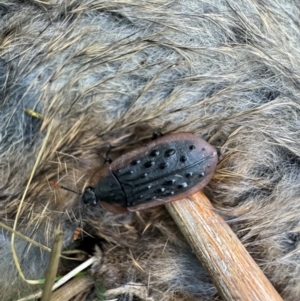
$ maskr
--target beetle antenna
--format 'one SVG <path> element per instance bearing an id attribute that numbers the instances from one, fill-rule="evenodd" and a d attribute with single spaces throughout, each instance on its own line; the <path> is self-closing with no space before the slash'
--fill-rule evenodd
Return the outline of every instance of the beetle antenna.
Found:
<path id="1" fill-rule="evenodd" d="M 52 181 L 49 182 L 49 183 L 52 187 L 57 188 L 58 188 L 72 192 L 79 195 L 83 195 L 81 193 L 73 190 L 64 186 L 63 186 L 56 182 Z"/>

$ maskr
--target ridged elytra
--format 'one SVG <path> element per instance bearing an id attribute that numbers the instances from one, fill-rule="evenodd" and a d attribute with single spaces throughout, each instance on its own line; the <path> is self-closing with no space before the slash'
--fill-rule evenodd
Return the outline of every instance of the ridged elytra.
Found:
<path id="1" fill-rule="evenodd" d="M 96 205 L 98 202 L 109 211 L 117 213 L 140 210 L 160 205 L 186 197 L 198 191 L 208 184 L 214 173 L 218 159 L 217 151 L 214 147 L 198 136 L 188 133 L 175 133 L 158 138 L 140 147 L 121 156 L 111 163 L 96 171 L 91 180 L 91 185 L 87 187 L 82 196 L 82 200 L 86 204 Z"/>

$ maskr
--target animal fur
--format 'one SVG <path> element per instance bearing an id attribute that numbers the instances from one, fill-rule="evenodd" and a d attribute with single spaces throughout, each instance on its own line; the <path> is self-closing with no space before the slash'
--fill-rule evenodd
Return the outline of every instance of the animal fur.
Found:
<path id="1" fill-rule="evenodd" d="M 116 156 L 151 136 L 151 132 L 158 129 L 165 133 L 186 131 L 198 134 L 220 149 L 221 156 L 215 177 L 206 189 L 207 194 L 219 212 L 227 221 L 275 287 L 285 300 L 297 300 L 300 295 L 299 223 L 300 201 L 299 175 L 300 165 L 300 76 L 299 29 L 300 5 L 297 1 L 249 0 L 170 1 L 162 0 L 143 1 L 67 0 L 31 1 L 1 0 L 0 5 L 0 172 L 0 220 L 11 227 L 20 201 L 49 128 L 50 135 L 22 207 L 17 229 L 31 238 L 51 247 L 55 226 L 63 224 L 65 247 L 70 246 L 82 209 L 77 195 L 64 191 L 55 191 L 49 185 L 49 181 L 56 181 L 73 189 L 82 190 L 93 170 L 101 166 L 109 144 L 115 147 L 111 156 Z M 216 290 L 164 208 L 160 207 L 135 214 L 115 216 L 100 209 L 83 216 L 86 227 L 98 240 L 103 252 L 103 262 L 93 274 L 96 283 L 101 283 L 105 290 L 116 289 L 134 283 L 149 288 L 149 296 L 155 300 L 212 300 L 218 297 Z M 9 233 L 2 230 L 0 236 L 0 274 L 0 299 L 6 301 L 26 295 L 37 287 L 25 285 L 18 275 L 12 257 Z M 29 279 L 43 278 L 49 254 L 17 237 L 16 248 L 25 276 Z M 43 115 L 43 120 L 27 114 L 23 109 L 31 109 Z M 121 289 L 119 299 L 125 298 L 126 294 Z"/>

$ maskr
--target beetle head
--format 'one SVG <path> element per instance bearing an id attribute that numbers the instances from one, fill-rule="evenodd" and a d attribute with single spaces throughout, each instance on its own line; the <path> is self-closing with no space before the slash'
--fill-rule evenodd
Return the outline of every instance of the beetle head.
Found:
<path id="1" fill-rule="evenodd" d="M 95 193 L 95 189 L 92 187 L 87 187 L 82 195 L 82 200 L 84 204 L 89 205 L 96 206 L 98 202 Z"/>

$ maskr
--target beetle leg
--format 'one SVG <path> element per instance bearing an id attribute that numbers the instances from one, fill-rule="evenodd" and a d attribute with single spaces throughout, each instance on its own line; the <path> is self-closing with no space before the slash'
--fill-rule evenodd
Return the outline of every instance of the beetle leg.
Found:
<path id="1" fill-rule="evenodd" d="M 102 155 L 104 154 L 99 152 L 98 154 L 99 156 L 100 157 L 104 159 L 104 164 L 109 163 L 110 165 L 113 161 L 109 156 L 110 153 L 113 147 L 112 148 L 111 144 L 108 143 L 108 149 L 106 151 L 104 155 Z"/>
<path id="2" fill-rule="evenodd" d="M 217 151 L 218 158 L 220 158 L 221 154 L 221 148 L 216 146 L 215 147 Z"/>
<path id="3" fill-rule="evenodd" d="M 104 160 L 104 164 L 109 163 L 110 164 L 114 161 L 109 157 L 105 157 Z"/>
<path id="4" fill-rule="evenodd" d="M 158 138 L 163 136 L 162 132 L 158 130 L 156 132 L 155 130 L 152 134 L 152 140 L 154 140 Z"/>

